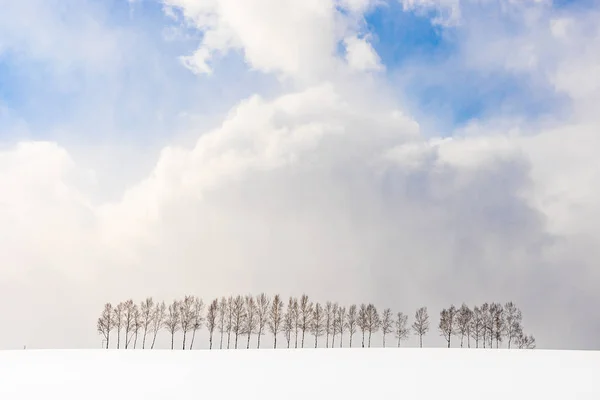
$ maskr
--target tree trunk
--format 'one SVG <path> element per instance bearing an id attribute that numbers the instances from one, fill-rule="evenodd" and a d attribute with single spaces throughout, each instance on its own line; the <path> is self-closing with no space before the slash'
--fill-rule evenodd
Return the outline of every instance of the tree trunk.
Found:
<path id="1" fill-rule="evenodd" d="M 194 329 L 193 332 L 192 338 L 191 340 L 189 349 L 192 350 L 193 348 L 194 341 L 195 339 L 196 329 Z"/>
<path id="2" fill-rule="evenodd" d="M 158 331 L 155 331 L 153 336 L 153 340 L 151 345 L 151 349 L 153 349 L 155 345 L 155 341 L 157 336 Z"/>
<path id="3" fill-rule="evenodd" d="M 351 333 L 349 341 L 349 347 L 352 348 L 352 342 L 353 336 Z"/>
<path id="4" fill-rule="evenodd" d="M 274 337 L 274 347 L 272 348 L 276 349 L 277 347 L 277 335 L 275 332 Z"/>
<path id="5" fill-rule="evenodd" d="M 172 351 L 174 348 L 174 333 L 172 333 L 171 348 Z"/>
<path id="6" fill-rule="evenodd" d="M 120 347 L 120 328 L 117 333 L 117 349 L 121 348 Z"/>
<path id="7" fill-rule="evenodd" d="M 315 335 L 315 348 L 317 348 L 318 344 L 318 337 L 319 336 Z"/>
<path id="8" fill-rule="evenodd" d="M 362 331 L 362 348 L 366 347 L 365 346 L 365 333 L 366 332 Z"/>
<path id="9" fill-rule="evenodd" d="M 305 331 L 303 328 L 302 333 L 301 347 L 304 348 L 304 341 L 305 335 Z"/>
<path id="10" fill-rule="evenodd" d="M 223 347 L 223 333 L 224 333 L 221 329 L 220 336 L 220 349 L 224 348 Z"/>
<path id="11" fill-rule="evenodd" d="M 298 348 L 298 330 L 296 327 L 295 334 L 295 348 Z"/>
<path id="12" fill-rule="evenodd" d="M 420 343 L 420 348 L 422 348 L 422 335 L 419 335 Z"/>
<path id="13" fill-rule="evenodd" d="M 326 348 L 329 348 L 329 334 L 327 331 L 326 336 Z"/>
<path id="14" fill-rule="evenodd" d="M 212 350 L 213 340 L 213 332 L 211 331 L 209 335 L 209 350 Z"/>
<path id="15" fill-rule="evenodd" d="M 138 336 L 138 332 L 136 330 L 135 334 L 134 345 L 134 349 L 136 349 Z"/>
<path id="16" fill-rule="evenodd" d="M 106 337 L 106 349 L 109 349 L 110 332 L 110 330 L 109 330 Z"/>
<path id="17" fill-rule="evenodd" d="M 369 330 L 368 343 L 368 348 L 372 347 L 371 346 L 371 338 L 372 332 L 373 331 Z"/>
<path id="18" fill-rule="evenodd" d="M 383 338 L 383 348 L 387 347 L 386 346 L 386 341 L 385 343 L 386 336 L 384 333 Z"/>
<path id="19" fill-rule="evenodd" d="M 143 340 L 142 345 L 142 349 L 145 349 L 145 345 L 147 332 L 147 326 L 144 330 Z"/>
<path id="20" fill-rule="evenodd" d="M 230 347 L 230 341 L 231 335 L 231 331 L 228 331 L 227 340 L 227 349 L 231 348 Z"/>
<path id="21" fill-rule="evenodd" d="M 248 333 L 247 340 L 247 349 L 249 349 L 251 336 L 251 333 Z"/>
<path id="22" fill-rule="evenodd" d="M 262 333 L 262 328 L 259 328 L 258 336 L 257 341 L 257 349 L 260 349 L 260 344 Z"/>
<path id="23" fill-rule="evenodd" d="M 238 338 L 239 334 L 236 330 L 235 335 L 235 349 L 239 348 L 238 347 Z"/>
<path id="24" fill-rule="evenodd" d="M 332 343 L 331 347 L 334 348 L 335 346 L 335 335 L 332 335 Z"/>
<path id="25" fill-rule="evenodd" d="M 185 350 L 186 338 L 186 331 L 183 332 L 182 348 L 184 350 Z"/>

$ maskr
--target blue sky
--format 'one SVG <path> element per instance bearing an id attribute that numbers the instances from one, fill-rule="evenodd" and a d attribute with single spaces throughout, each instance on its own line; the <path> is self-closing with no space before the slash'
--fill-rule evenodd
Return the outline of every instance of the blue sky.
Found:
<path id="1" fill-rule="evenodd" d="M 90 1 L 94 9 L 102 8 L 104 29 L 121 29 L 134 37 L 136 53 L 126 58 L 124 67 L 113 73 L 91 72 L 72 65 L 60 77 L 47 61 L 22 52 L 16 46 L 0 53 L 0 103 L 11 110 L 12 117 L 27 121 L 33 133 L 42 137 L 54 128 L 59 129 L 65 124 L 74 124 L 80 129 L 105 126 L 105 131 L 118 131 L 127 138 L 134 131 L 145 131 L 147 135 L 165 135 L 176 124 L 180 113 L 191 112 L 211 114 L 226 111 L 239 99 L 256 92 L 267 92 L 276 85 L 272 78 L 246 69 L 240 53 L 232 53 L 217 62 L 214 76 L 195 76 L 181 66 L 177 56 L 191 53 L 202 36 L 192 31 L 178 31 L 190 37 L 165 40 L 165 32 L 179 26 L 163 13 L 161 5 L 153 0 L 131 4 L 123 0 L 101 1 Z M 539 118 L 561 108 L 561 98 L 549 87 L 531 81 L 530 77 L 500 70 L 490 71 L 473 69 L 460 62 L 462 28 L 443 28 L 433 25 L 430 18 L 432 14 L 404 11 L 398 2 L 391 2 L 366 14 L 367 30 L 373 35 L 373 46 L 384 63 L 389 86 L 405 103 L 406 108 L 419 119 L 426 119 L 432 128 L 445 135 L 470 120 L 495 115 L 514 117 Z M 88 115 L 83 125 L 74 120 L 73 115 Z M 572 7 L 575 3 L 563 1 L 561 7 Z M 10 133 L 0 131 L 3 138 Z M 499 23 L 510 24 L 509 20 Z"/>

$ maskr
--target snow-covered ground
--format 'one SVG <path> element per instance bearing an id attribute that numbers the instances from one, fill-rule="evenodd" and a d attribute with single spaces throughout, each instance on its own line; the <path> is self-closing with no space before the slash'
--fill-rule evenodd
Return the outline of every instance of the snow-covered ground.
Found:
<path id="1" fill-rule="evenodd" d="M 532 351 L 432 349 L 306 349 L 300 350 L 164 351 L 99 350 L 79 351 L 44 351 L 28 350 L 0 352 L 0 399 L 59 399 L 63 400 L 158 399 L 283 399 L 458 399 L 462 400 L 553 399 L 600 399 L 600 352 L 562 351 Z"/>

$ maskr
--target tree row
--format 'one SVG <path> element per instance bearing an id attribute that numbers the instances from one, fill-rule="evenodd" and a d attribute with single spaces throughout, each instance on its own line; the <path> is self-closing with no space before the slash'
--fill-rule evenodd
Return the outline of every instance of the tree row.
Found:
<path id="1" fill-rule="evenodd" d="M 423 348 L 423 339 L 431 329 L 427 307 L 421 307 L 416 311 L 413 322 L 409 327 L 408 316 L 401 312 L 393 313 L 389 307 L 380 313 L 373 304 L 352 305 L 347 307 L 331 302 L 322 303 L 310 301 L 306 294 L 298 298 L 290 297 L 285 305 L 280 295 L 270 297 L 263 293 L 257 296 L 233 296 L 214 299 L 206 307 L 202 299 L 195 296 L 186 296 L 167 305 L 163 302 L 156 302 L 150 297 L 138 304 L 130 299 L 114 306 L 110 303 L 106 303 L 97 323 L 97 331 L 103 338 L 103 347 L 109 348 L 116 338 L 116 348 L 154 348 L 158 334 L 163 331 L 170 335 L 171 350 L 175 347 L 175 335 L 180 332 L 182 337 L 181 349 L 193 349 L 196 333 L 206 328 L 208 335 L 208 348 L 213 349 L 218 344 L 219 349 L 244 346 L 249 349 L 254 336 L 257 348 L 261 348 L 261 338 L 267 333 L 271 333 L 273 349 L 278 347 L 278 338 L 283 336 L 286 348 L 304 348 L 307 341 L 311 341 L 315 348 L 319 346 L 319 340 L 324 337 L 326 347 L 343 347 L 345 337 L 348 347 L 353 347 L 354 336 L 359 335 L 360 347 L 371 347 L 372 338 L 375 333 L 381 332 L 382 344 L 386 348 L 386 339 L 392 334 L 398 347 L 408 338 L 411 332 L 419 337 L 419 346 Z M 525 334 L 522 327 L 522 313 L 511 301 L 503 306 L 498 303 L 484 304 L 471 310 L 465 303 L 459 308 L 452 306 L 441 311 L 438 329 L 450 348 L 453 337 L 460 338 L 460 346 L 475 344 L 475 348 L 499 346 L 506 341 L 508 349 L 512 346 L 523 349 L 535 349 L 535 338 Z"/>

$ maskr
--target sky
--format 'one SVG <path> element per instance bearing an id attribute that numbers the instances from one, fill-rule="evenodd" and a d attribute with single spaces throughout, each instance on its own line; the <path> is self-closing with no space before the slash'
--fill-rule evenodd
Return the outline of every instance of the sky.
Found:
<path id="1" fill-rule="evenodd" d="M 600 120 L 596 109 L 600 96 L 600 6 L 595 1 L 503 0 L 259 0 L 0 0 L 0 283 L 0 327 L 0 348 L 95 348 L 101 344 L 95 325 L 104 303 L 149 297 L 168 302 L 190 293 L 208 300 L 217 296 L 265 292 L 297 297 L 305 292 L 316 301 L 334 300 L 344 304 L 368 302 L 412 315 L 418 307 L 427 306 L 435 322 L 440 310 L 452 304 L 514 301 L 523 311 L 525 329 L 536 337 L 538 347 L 553 349 L 598 349 L 599 317 L 600 162 L 596 153 Z M 444 346 L 434 324 L 427 345 Z"/>
<path id="2" fill-rule="evenodd" d="M 402 396 L 436 398 L 448 396 L 448 387 L 453 388 L 457 381 L 468 382 L 460 390 L 462 399 L 477 400 L 483 391 L 490 400 L 502 400 L 517 394 L 527 398 L 552 397 L 597 400 L 600 390 L 595 381 L 600 354 L 596 352 L 558 351 L 535 351 L 511 352 L 473 351 L 459 349 L 336 349 L 328 351 L 298 351 L 176 352 L 158 351 L 152 352 L 80 351 L 7 351 L 0 353 L 0 371 L 5 379 L 0 388 L 0 396 L 17 400 L 41 397 L 71 400 L 83 398 L 92 400 L 109 398 L 117 393 L 124 398 L 153 400 L 176 397 L 193 397 L 199 392 L 217 395 L 228 395 L 250 399 L 279 399 L 283 391 L 292 400 L 315 396 L 337 395 L 343 398 L 354 396 L 365 398 L 371 396 L 396 398 Z M 490 390 L 489 376 L 502 383 Z M 305 376 L 309 370 L 311 378 L 298 385 L 299 376 Z M 99 376 L 103 377 L 108 384 L 99 384 Z M 203 385 L 198 384 L 198 376 L 203 378 Z"/>

